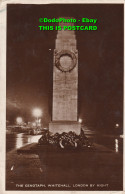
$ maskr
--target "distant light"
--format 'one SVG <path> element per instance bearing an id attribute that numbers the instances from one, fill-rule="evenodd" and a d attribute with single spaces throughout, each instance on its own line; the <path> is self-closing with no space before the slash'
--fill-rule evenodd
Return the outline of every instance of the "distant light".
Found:
<path id="1" fill-rule="evenodd" d="M 14 164 L 11 168 L 11 171 L 15 170 L 14 169 Z"/>
<path id="2" fill-rule="evenodd" d="M 40 118 L 38 122 L 41 123 L 41 119 Z"/>
<path id="3" fill-rule="evenodd" d="M 23 121 L 24 120 L 20 117 L 17 117 L 16 120 L 17 124 L 21 124 Z"/>
<path id="4" fill-rule="evenodd" d="M 36 125 L 35 121 L 34 123 L 31 124 L 35 127 Z"/>
<path id="5" fill-rule="evenodd" d="M 33 110 L 33 115 L 36 117 L 41 117 L 42 116 L 42 112 L 41 109 L 37 108 Z"/>
<path id="6" fill-rule="evenodd" d="M 49 49 L 50 52 L 52 49 Z"/>
<path id="7" fill-rule="evenodd" d="M 118 128 L 119 126 L 119 124 L 114 125 Z"/>
<path id="8" fill-rule="evenodd" d="M 82 119 L 80 117 L 78 121 L 80 123 L 82 123 Z"/>

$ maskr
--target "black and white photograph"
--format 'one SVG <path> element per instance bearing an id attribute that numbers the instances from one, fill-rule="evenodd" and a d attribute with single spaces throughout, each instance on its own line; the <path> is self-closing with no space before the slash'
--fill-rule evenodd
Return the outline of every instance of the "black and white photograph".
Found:
<path id="1" fill-rule="evenodd" d="M 101 4 L 97 3 L 93 4 L 77 3 L 62 3 L 58 4 L 54 3 L 46 4 L 23 4 L 19 3 L 7 4 L 6 43 L 6 141 L 6 150 L 5 183 L 6 191 L 103 191 L 123 191 L 123 94 L 124 30 L 124 4 Z"/>

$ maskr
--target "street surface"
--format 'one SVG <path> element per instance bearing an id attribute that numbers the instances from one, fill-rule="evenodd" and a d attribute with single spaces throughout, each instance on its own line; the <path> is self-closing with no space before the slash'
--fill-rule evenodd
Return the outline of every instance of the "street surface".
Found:
<path id="1" fill-rule="evenodd" d="M 32 151 L 37 144 L 38 140 L 41 136 L 34 136 L 22 134 L 10 134 L 7 137 L 7 161 L 6 165 L 7 179 L 6 186 L 7 190 L 28 190 L 26 189 L 33 190 L 31 189 L 38 190 L 122 190 L 122 164 L 123 166 L 122 157 L 122 138 L 118 137 L 110 136 L 99 137 L 94 135 L 89 135 L 90 141 L 93 141 L 96 149 L 95 152 L 86 152 L 82 150 L 76 151 L 56 151 L 50 150 L 44 146 L 42 146 L 36 152 L 32 153 Z M 28 151 L 17 154 L 17 149 L 24 150 Z M 32 186 L 34 184 L 44 184 L 44 186 L 42 187 Z M 57 184 L 63 184 L 61 187 L 56 185 Z M 48 188 L 48 184 L 53 184 L 52 188 L 51 185 Z M 25 184 L 31 184 L 30 186 L 26 186 Z M 87 185 L 89 186 L 84 186 L 84 184 Z M 20 186 L 22 183 L 22 187 Z"/>

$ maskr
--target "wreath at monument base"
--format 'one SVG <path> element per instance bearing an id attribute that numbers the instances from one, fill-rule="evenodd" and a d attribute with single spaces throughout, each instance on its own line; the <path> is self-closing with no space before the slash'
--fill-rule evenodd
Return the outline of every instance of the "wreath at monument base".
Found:
<path id="1" fill-rule="evenodd" d="M 76 149 L 90 149 L 95 147 L 90 143 L 88 139 L 84 134 L 83 130 L 82 129 L 80 135 L 76 135 L 76 133 L 71 131 L 69 133 L 63 132 L 62 134 L 56 133 L 52 135 L 49 134 L 49 132 L 47 132 L 44 134 L 42 136 L 39 140 L 38 143 L 38 145 L 50 145 L 55 146 L 61 149 L 66 149 L 64 150 L 69 149 L 71 150 Z"/>

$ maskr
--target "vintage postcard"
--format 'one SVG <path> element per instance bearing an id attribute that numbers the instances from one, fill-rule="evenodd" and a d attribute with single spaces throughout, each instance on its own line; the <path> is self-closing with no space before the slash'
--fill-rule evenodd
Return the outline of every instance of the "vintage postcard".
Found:
<path id="1" fill-rule="evenodd" d="M 67 2 L 63 1 L 44 1 L 44 3 L 40 1 L 1 1 L 1 40 L 2 44 L 1 55 L 1 89 L 2 93 L 1 98 L 1 114 L 2 126 L 1 130 L 2 176 L 1 175 L 2 182 L 1 187 L 2 193 L 8 192 L 33 191 L 51 191 L 80 192 L 78 191 L 98 192 L 123 191 L 123 115 L 124 47 L 124 1 L 112 1 L 108 3 L 107 1 L 87 1 L 71 1 Z"/>

